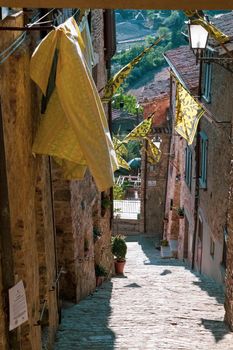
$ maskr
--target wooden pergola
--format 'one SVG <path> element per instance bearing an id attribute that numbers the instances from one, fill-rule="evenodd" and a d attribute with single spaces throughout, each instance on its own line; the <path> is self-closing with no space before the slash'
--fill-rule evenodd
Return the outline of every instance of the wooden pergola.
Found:
<path id="1" fill-rule="evenodd" d="M 210 10 L 233 9 L 233 0 L 189 0 L 180 0 L 178 1 L 172 0 L 108 0 L 0 0 L 0 6 L 14 7 L 49 8 L 89 8 L 124 9 L 208 9 Z"/>

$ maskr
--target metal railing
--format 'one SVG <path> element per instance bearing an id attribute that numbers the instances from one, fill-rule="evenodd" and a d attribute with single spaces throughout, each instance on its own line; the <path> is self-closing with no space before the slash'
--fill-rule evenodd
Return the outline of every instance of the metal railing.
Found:
<path id="1" fill-rule="evenodd" d="M 113 202 L 114 218 L 123 219 L 129 219 L 136 220 L 139 218 L 141 209 L 141 201 L 139 200 L 114 200 Z"/>

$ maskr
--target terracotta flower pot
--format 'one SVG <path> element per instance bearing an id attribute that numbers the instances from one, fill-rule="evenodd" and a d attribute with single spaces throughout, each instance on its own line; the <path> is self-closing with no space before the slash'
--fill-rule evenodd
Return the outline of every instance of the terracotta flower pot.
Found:
<path id="1" fill-rule="evenodd" d="M 115 260 L 115 270 L 116 274 L 123 274 L 124 268 L 126 261 L 119 261 Z"/>
<path id="2" fill-rule="evenodd" d="M 102 283 L 102 276 L 96 276 L 96 287 L 99 287 Z"/>

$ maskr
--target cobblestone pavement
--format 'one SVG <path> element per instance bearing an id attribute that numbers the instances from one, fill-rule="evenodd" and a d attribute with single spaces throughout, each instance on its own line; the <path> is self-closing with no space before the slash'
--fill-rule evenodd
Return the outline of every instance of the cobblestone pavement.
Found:
<path id="1" fill-rule="evenodd" d="M 233 336 L 223 322 L 224 314 L 224 296 L 221 287 L 206 277 L 201 278 L 194 274 L 180 261 L 173 259 L 160 259 L 159 251 L 154 248 L 154 244 L 150 239 L 131 237 L 128 246 L 127 262 L 124 277 L 115 277 L 109 282 L 103 284 L 100 289 L 77 305 L 70 306 L 63 311 L 63 320 L 57 335 L 56 350 L 107 350 L 111 349 L 130 350 L 220 350 L 233 350 Z"/>

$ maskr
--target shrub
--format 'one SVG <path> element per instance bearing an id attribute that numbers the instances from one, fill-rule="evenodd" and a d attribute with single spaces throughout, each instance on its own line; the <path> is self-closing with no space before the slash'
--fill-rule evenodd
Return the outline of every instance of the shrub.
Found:
<path id="1" fill-rule="evenodd" d="M 112 238 L 112 252 L 115 257 L 116 257 L 117 261 L 125 261 L 125 257 L 127 252 L 127 246 L 125 242 L 125 237 L 122 235 L 117 235 L 113 237 Z"/>
<path id="2" fill-rule="evenodd" d="M 106 269 L 101 265 L 97 264 L 95 266 L 95 273 L 96 277 L 101 276 L 105 277 L 106 275 L 107 277 L 107 273 Z"/>

